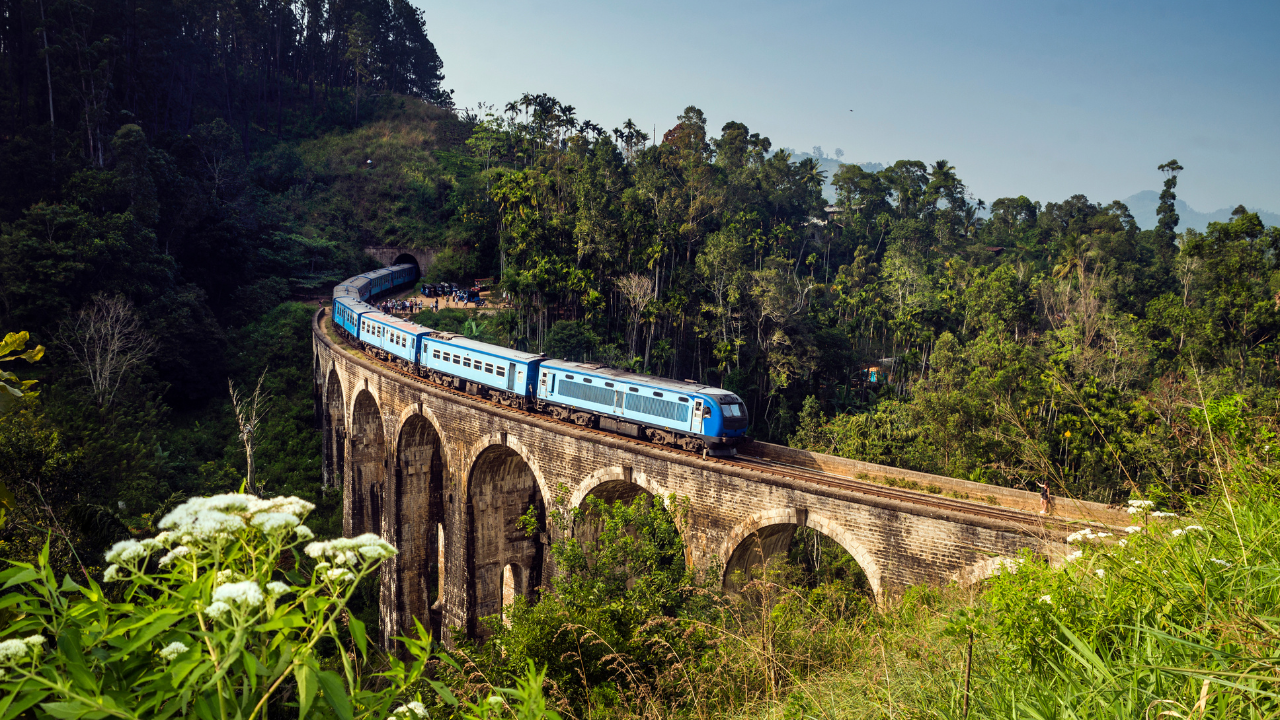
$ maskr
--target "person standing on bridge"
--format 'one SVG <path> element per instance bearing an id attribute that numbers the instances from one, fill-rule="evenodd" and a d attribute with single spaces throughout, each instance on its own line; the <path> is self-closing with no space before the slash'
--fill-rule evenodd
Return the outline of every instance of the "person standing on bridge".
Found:
<path id="1" fill-rule="evenodd" d="M 1048 514 L 1050 509 L 1052 500 L 1049 489 L 1049 481 L 1047 478 L 1043 483 L 1038 481 L 1035 482 L 1040 488 L 1040 501 L 1041 505 L 1040 514 Z"/>

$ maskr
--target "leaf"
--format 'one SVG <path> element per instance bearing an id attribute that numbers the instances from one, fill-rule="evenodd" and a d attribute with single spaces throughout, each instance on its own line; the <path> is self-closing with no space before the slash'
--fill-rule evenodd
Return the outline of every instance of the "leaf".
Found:
<path id="1" fill-rule="evenodd" d="M 71 674 L 73 682 L 95 695 L 98 694 L 98 684 L 86 666 L 86 662 L 81 650 L 81 637 L 78 629 L 73 627 L 65 630 L 57 636 L 57 647 L 65 659 L 67 671 Z"/>
<path id="2" fill-rule="evenodd" d="M 359 647 L 362 657 L 367 656 L 367 642 L 365 624 L 361 621 L 354 617 L 349 617 L 349 628 L 354 639 Z"/>
<path id="3" fill-rule="evenodd" d="M 0 700 L 0 720 L 9 720 L 20 715 L 30 707 L 48 697 L 49 692 L 35 689 L 23 689 L 23 692 L 15 692 Z"/>
<path id="4" fill-rule="evenodd" d="M 3 587 L 4 590 L 15 585 L 28 582 L 39 577 L 40 573 L 34 569 L 27 569 L 9 578 Z"/>
<path id="5" fill-rule="evenodd" d="M 432 687 L 445 703 L 451 707 L 456 707 L 458 703 L 457 699 L 443 683 L 433 680 L 428 680 Z"/>
<path id="6" fill-rule="evenodd" d="M 318 686 L 324 691 L 324 697 L 327 702 L 341 720 L 353 720 L 352 707 L 341 678 L 335 673 L 331 671 L 322 671 L 318 673 Z"/>
<path id="7" fill-rule="evenodd" d="M 54 717 L 60 720 L 98 720 L 109 716 L 107 712 L 89 710 L 78 703 L 56 702 L 52 703 L 42 703 L 41 708 Z"/>
<path id="8" fill-rule="evenodd" d="M 299 702 L 299 719 L 301 720 L 305 717 L 313 702 L 317 689 L 317 678 L 313 669 L 309 664 L 303 663 L 296 668 L 294 673 L 298 684 Z"/>
<path id="9" fill-rule="evenodd" d="M 184 616 L 183 614 L 159 614 L 150 618 L 150 624 L 133 638 L 125 647 L 120 650 L 121 655 L 128 654 L 143 644 L 148 642 L 157 635 L 167 629 Z"/>

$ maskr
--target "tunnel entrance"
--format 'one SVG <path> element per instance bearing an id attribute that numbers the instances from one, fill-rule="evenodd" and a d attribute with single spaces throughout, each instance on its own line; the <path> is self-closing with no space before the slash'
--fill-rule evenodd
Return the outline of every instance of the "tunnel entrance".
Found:
<path id="1" fill-rule="evenodd" d="M 422 277 L 422 269 L 417 258 L 409 253 L 400 253 L 391 264 L 393 265 L 410 264 L 414 266 L 415 270 L 415 280 Z"/>
<path id="2" fill-rule="evenodd" d="M 533 471 L 520 455 L 507 446 L 494 446 L 483 451 L 477 459 L 471 472 L 467 502 L 467 562 L 470 579 L 467 627 L 469 636 L 483 638 L 492 633 L 484 619 L 499 616 L 515 595 L 525 596 L 530 602 L 536 602 L 534 592 L 541 582 L 545 554 L 546 524 L 545 502 Z M 509 569 L 510 589 L 504 593 L 504 576 Z"/>

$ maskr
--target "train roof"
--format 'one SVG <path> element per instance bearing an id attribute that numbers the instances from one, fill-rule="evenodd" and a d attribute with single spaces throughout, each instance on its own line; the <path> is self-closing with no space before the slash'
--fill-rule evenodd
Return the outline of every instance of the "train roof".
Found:
<path id="1" fill-rule="evenodd" d="M 411 335 L 436 332 L 429 328 L 417 324 L 407 320 L 395 317 L 377 310 L 374 310 L 367 319 L 392 327 L 405 333 Z"/>
<path id="2" fill-rule="evenodd" d="M 455 346 L 526 362 L 546 358 L 542 354 L 519 351 L 488 343 L 469 339 L 461 335 L 437 331 L 433 340 L 446 342 Z"/>
<path id="3" fill-rule="evenodd" d="M 552 368 L 567 372 L 577 372 L 593 376 L 613 379 L 622 382 L 667 390 L 680 393 L 731 394 L 730 391 L 696 382 L 679 381 L 612 368 L 598 363 L 581 363 L 562 360 L 548 360 L 541 365 L 545 368 Z"/>
<path id="4" fill-rule="evenodd" d="M 335 298 L 335 302 L 339 302 L 345 305 L 355 312 L 361 314 L 379 312 L 375 307 L 359 299 L 358 296 L 344 296 Z"/>

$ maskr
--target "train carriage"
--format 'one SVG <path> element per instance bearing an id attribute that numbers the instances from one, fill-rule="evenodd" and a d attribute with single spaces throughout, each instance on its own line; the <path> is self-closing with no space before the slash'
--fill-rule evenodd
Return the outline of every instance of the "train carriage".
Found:
<path id="1" fill-rule="evenodd" d="M 359 340 L 377 356 L 381 359 L 392 361 L 407 371 L 412 371 L 419 365 L 419 350 L 423 338 L 431 334 L 432 330 L 405 320 L 377 311 L 361 315 Z"/>
<path id="2" fill-rule="evenodd" d="M 352 338 L 358 340 L 360 339 L 360 316 L 377 312 L 376 308 L 356 298 L 343 296 L 345 297 L 335 297 L 333 309 L 333 319 L 335 324 Z"/>
<path id="3" fill-rule="evenodd" d="M 597 424 L 603 429 L 668 445 L 677 445 L 689 450 L 708 450 L 715 454 L 727 453 L 746 436 L 746 414 L 740 400 L 727 391 L 697 383 L 679 382 L 608 368 L 597 364 L 547 360 L 541 364 L 536 394 L 540 407 L 545 407 L 555 418 L 572 420 L 581 425 Z"/>
<path id="4" fill-rule="evenodd" d="M 532 392 L 532 385 L 539 364 L 545 359 L 544 355 L 518 351 L 469 339 L 452 333 L 437 333 L 427 337 L 421 357 L 422 374 L 438 382 L 451 385 L 470 394 L 485 395 L 509 405 L 524 407 Z"/>

